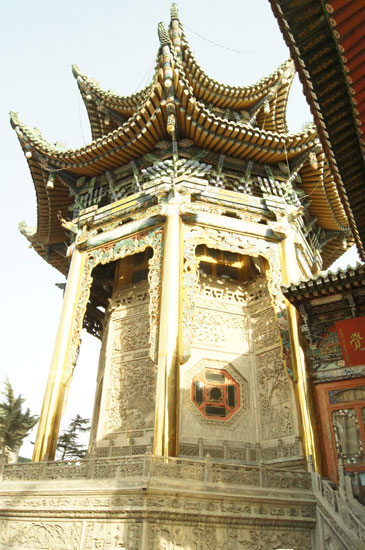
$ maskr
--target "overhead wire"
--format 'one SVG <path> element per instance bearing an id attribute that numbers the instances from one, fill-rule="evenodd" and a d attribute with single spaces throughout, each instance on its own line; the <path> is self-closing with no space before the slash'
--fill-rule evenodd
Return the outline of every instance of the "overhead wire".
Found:
<path id="1" fill-rule="evenodd" d="M 190 28 L 185 22 L 184 24 L 184 28 L 186 28 L 191 32 L 203 40 L 216 46 L 221 48 L 232 52 L 238 54 L 242 54 L 246 55 L 249 54 L 253 55 L 258 54 L 268 54 L 273 52 L 273 50 L 269 50 L 261 51 L 256 50 L 256 51 L 252 50 L 248 51 L 244 50 L 239 50 L 225 46 L 205 37 L 199 33 Z"/>

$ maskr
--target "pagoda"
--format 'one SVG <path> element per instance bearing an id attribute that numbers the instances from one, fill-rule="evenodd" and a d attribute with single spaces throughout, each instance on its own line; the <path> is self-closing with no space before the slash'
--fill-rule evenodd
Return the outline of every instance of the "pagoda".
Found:
<path id="1" fill-rule="evenodd" d="M 128 98 L 103 90 L 74 65 L 73 71 L 89 117 L 93 141 L 88 146 L 64 150 L 51 145 L 11 113 L 11 121 L 27 160 L 36 191 L 38 215 L 36 231 L 21 225 L 21 231 L 41 257 L 67 277 L 64 299 L 34 450 L 33 463 L 3 466 L 0 488 L 0 548 L 166 550 L 196 550 L 286 548 L 325 548 L 324 522 L 338 531 L 345 548 L 361 548 L 336 510 L 330 508 L 327 520 L 317 518 L 317 502 L 323 498 L 318 431 L 296 307 L 285 298 L 280 286 L 306 280 L 328 266 L 353 243 L 352 232 L 332 174 L 313 125 L 298 133 L 289 134 L 284 114 L 295 69 L 291 59 L 253 86 L 237 87 L 222 85 L 205 74 L 192 54 L 173 3 L 169 27 L 157 25 L 160 43 L 152 84 Z M 83 328 L 102 340 L 89 447 L 85 460 L 55 461 L 59 425 L 76 362 Z"/>

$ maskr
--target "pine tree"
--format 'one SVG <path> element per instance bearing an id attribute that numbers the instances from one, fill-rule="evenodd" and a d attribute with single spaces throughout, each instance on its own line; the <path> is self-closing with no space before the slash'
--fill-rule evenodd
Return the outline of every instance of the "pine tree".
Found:
<path id="1" fill-rule="evenodd" d="M 0 459 L 5 458 L 8 451 L 16 452 L 19 448 L 23 440 L 38 421 L 38 416 L 31 414 L 29 408 L 23 411 L 23 404 L 25 400 L 20 393 L 16 398 L 14 392 L 9 380 L 6 380 L 4 384 L 4 391 L 1 392 L 5 399 L 0 404 Z"/>
<path id="2" fill-rule="evenodd" d="M 81 433 L 89 432 L 90 428 L 90 420 L 82 418 L 78 413 L 75 418 L 72 419 L 68 427 L 59 437 L 57 446 L 58 456 L 57 458 L 61 460 L 70 459 L 79 459 L 84 457 L 86 453 L 86 449 L 84 445 L 79 443 L 78 439 Z"/>

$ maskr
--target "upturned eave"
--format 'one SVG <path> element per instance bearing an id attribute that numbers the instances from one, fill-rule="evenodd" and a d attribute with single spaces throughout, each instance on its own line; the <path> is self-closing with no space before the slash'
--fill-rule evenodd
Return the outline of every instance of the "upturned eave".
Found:
<path id="1" fill-rule="evenodd" d="M 365 8 L 362 0 L 333 0 L 326 3 L 315 0 L 297 0 L 290 2 L 283 0 L 270 0 L 273 12 L 277 19 L 285 41 L 288 45 L 319 132 L 319 136 L 340 196 L 345 208 L 361 259 L 365 261 L 365 219 L 363 201 L 365 190 L 365 79 L 363 69 L 365 58 Z"/>

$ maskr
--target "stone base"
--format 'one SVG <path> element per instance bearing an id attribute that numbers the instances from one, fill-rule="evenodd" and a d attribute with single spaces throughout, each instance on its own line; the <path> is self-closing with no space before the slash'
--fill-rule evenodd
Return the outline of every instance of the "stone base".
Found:
<path id="1" fill-rule="evenodd" d="M 322 535 L 317 533 L 317 501 L 312 489 L 312 475 L 306 472 L 288 471 L 266 467 L 235 465 L 208 458 L 204 460 L 164 459 L 146 455 L 113 459 L 89 459 L 79 462 L 32 463 L 5 466 L 0 484 L 0 549 L 29 550 L 232 550 L 270 550 L 278 549 L 313 550 L 325 548 Z"/>

